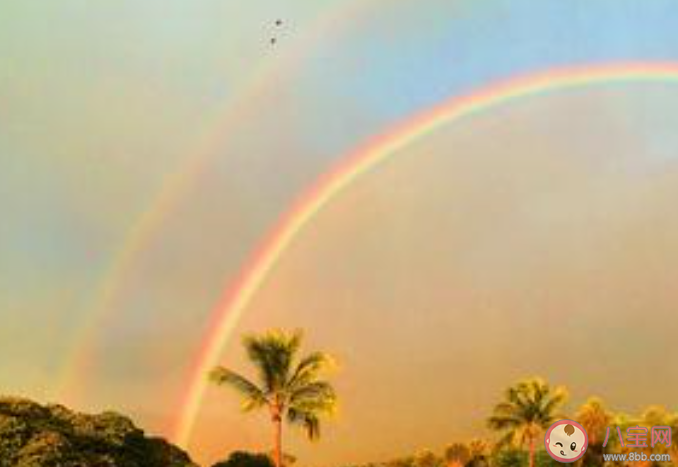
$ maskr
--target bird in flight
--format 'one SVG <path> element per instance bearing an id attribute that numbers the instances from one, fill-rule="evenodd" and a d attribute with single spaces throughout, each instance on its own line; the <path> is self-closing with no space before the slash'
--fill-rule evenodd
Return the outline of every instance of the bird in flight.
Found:
<path id="1" fill-rule="evenodd" d="M 282 26 L 283 22 L 281 19 L 277 19 L 275 22 L 275 26 L 279 27 Z M 272 37 L 270 40 L 271 45 L 275 45 L 277 43 L 277 39 L 276 37 Z"/>

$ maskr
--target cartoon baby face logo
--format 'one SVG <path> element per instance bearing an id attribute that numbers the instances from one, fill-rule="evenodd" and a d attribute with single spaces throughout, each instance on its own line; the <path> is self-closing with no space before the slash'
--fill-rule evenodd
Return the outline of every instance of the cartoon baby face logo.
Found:
<path id="1" fill-rule="evenodd" d="M 560 420 L 552 425 L 547 431 L 545 437 L 545 444 L 546 450 L 553 459 L 562 463 L 571 463 L 581 458 L 584 454 L 588 445 L 588 436 L 584 428 L 577 422 L 570 420 Z"/>

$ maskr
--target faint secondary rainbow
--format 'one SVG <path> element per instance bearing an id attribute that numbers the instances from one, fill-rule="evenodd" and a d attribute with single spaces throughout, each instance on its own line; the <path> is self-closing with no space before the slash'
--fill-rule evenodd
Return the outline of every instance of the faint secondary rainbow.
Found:
<path id="1" fill-rule="evenodd" d="M 498 82 L 461 96 L 455 96 L 395 125 L 391 130 L 369 141 L 341 159 L 335 168 L 318 179 L 279 220 L 252 256 L 235 281 L 230 285 L 212 315 L 212 325 L 197 356 L 192 377 L 173 432 L 174 441 L 183 446 L 188 446 L 207 386 L 206 374 L 220 359 L 224 346 L 245 310 L 272 270 L 298 235 L 323 208 L 352 183 L 410 144 L 448 124 L 479 114 L 497 106 L 507 104 L 521 98 L 592 85 L 619 83 L 650 82 L 678 84 L 678 62 L 625 62 L 618 63 L 555 68 Z"/>
<path id="2" fill-rule="evenodd" d="M 235 98 L 230 100 L 212 116 L 212 121 L 192 152 L 164 177 L 157 192 L 148 200 L 147 205 L 131 225 L 117 252 L 113 256 L 95 290 L 90 318 L 80 326 L 64 359 L 65 365 L 54 387 L 56 398 L 67 401 L 78 396 L 78 388 L 81 384 L 82 374 L 86 374 L 100 330 L 106 327 L 107 320 L 114 316 L 117 301 L 121 298 L 126 282 L 133 271 L 138 258 L 150 245 L 167 218 L 194 185 L 210 162 L 222 154 L 221 149 L 229 144 L 229 138 L 248 120 L 247 116 L 262 106 L 268 105 L 266 98 L 268 92 L 273 92 L 278 78 L 290 75 L 326 38 L 338 33 L 350 24 L 351 20 L 380 5 L 381 0 L 355 0 L 347 2 L 338 2 L 338 6 L 326 10 L 315 19 L 311 27 L 297 37 L 290 39 L 289 44 L 276 48 L 274 56 L 262 62 L 247 79 L 248 84 Z M 268 47 L 268 41 L 262 41 L 262 46 Z"/>

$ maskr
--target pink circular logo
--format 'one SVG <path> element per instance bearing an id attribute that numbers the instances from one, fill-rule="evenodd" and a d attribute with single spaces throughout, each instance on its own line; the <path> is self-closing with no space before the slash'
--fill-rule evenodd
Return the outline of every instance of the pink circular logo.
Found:
<path id="1" fill-rule="evenodd" d="M 556 422 L 550 426 L 545 435 L 545 446 L 546 450 L 553 459 L 562 463 L 571 463 L 581 458 L 584 454 L 588 445 L 588 436 L 584 428 L 578 423 L 574 421 L 565 419 Z"/>

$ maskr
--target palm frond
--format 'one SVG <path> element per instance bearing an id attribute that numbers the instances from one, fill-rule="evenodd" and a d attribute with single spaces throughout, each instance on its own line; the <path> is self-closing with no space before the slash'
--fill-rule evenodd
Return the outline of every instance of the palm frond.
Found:
<path id="1" fill-rule="evenodd" d="M 334 389 L 331 384 L 325 381 L 315 381 L 295 390 L 290 396 L 290 403 L 296 403 L 307 400 L 318 400 L 323 399 L 332 400 L 336 399 L 336 394 Z"/>
<path id="2" fill-rule="evenodd" d="M 249 335 L 244 337 L 243 341 L 248 357 L 256 365 L 263 386 L 268 393 L 274 392 L 284 388 L 289 378 L 292 366 L 301 345 L 302 334 L 299 330 L 291 334 L 287 334 L 281 331 L 272 331 L 262 335 Z"/>
<path id="3" fill-rule="evenodd" d="M 331 367 L 334 363 L 332 359 L 328 354 L 321 352 L 313 352 L 302 359 L 297 365 L 288 382 L 287 386 L 290 391 L 293 391 L 297 388 L 309 383 L 318 378 L 321 372 Z"/>
<path id="4" fill-rule="evenodd" d="M 514 433 L 512 432 L 508 432 L 506 433 L 500 437 L 496 444 L 496 448 L 500 449 L 515 445 L 514 437 Z"/>
<path id="5" fill-rule="evenodd" d="M 519 426 L 522 422 L 522 420 L 514 416 L 500 416 L 496 415 L 492 416 L 488 419 L 488 424 L 489 428 L 496 430 L 504 430 L 512 428 Z"/>
<path id="6" fill-rule="evenodd" d="M 243 376 L 224 367 L 218 366 L 213 369 L 209 375 L 209 380 L 217 385 L 227 385 L 235 389 L 243 397 L 242 406 L 242 410 L 249 411 L 262 407 L 268 404 L 268 400 L 265 393 L 255 384 Z"/>
<path id="7" fill-rule="evenodd" d="M 317 440 L 320 436 L 320 421 L 318 417 L 315 413 L 294 408 L 290 408 L 287 413 L 287 421 L 291 424 L 295 424 L 300 426 L 305 429 L 307 436 L 310 440 Z"/>
<path id="8" fill-rule="evenodd" d="M 562 405 L 564 405 L 568 398 L 568 393 L 563 387 L 558 387 L 553 390 L 551 395 L 545 402 L 540 411 L 543 416 L 542 417 L 541 421 L 545 428 L 549 426 L 553 420 L 556 412 Z"/>

